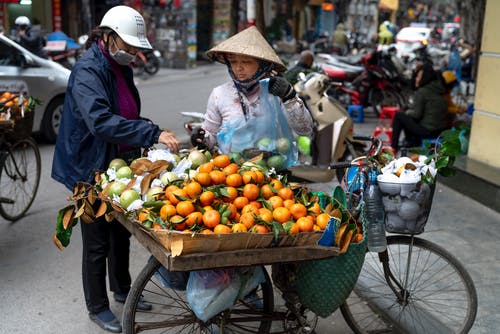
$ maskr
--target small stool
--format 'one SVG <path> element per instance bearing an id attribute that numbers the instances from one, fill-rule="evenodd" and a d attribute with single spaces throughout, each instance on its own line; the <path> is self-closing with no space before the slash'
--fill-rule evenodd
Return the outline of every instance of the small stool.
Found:
<path id="1" fill-rule="evenodd" d="M 347 107 L 347 111 L 350 116 L 355 122 L 362 123 L 364 122 L 364 113 L 362 105 L 348 105 Z"/>
<path id="2" fill-rule="evenodd" d="M 396 106 L 384 106 L 381 111 L 379 115 L 379 119 L 384 119 L 392 121 L 396 113 L 400 111 L 400 108 Z"/>
<path id="3" fill-rule="evenodd" d="M 377 126 L 374 131 L 373 133 L 373 137 L 380 137 L 385 145 L 391 145 L 392 141 L 392 133 L 393 135 L 392 127 L 383 127 Z"/>

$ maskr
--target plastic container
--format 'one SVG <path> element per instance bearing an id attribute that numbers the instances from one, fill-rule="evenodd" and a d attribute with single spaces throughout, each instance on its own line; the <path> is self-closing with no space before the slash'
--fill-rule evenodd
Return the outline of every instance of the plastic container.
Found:
<path id="1" fill-rule="evenodd" d="M 385 233 L 385 217 L 384 206 L 382 200 L 382 194 L 377 184 L 375 173 L 368 177 L 368 184 L 364 192 L 363 198 L 365 203 L 365 216 L 367 224 L 367 242 L 368 250 L 372 252 L 381 252 L 386 249 L 387 243 Z"/>

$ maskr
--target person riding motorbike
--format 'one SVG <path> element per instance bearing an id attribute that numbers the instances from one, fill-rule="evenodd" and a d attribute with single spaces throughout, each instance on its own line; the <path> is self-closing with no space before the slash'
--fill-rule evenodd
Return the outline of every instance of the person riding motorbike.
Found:
<path id="1" fill-rule="evenodd" d="M 28 17 L 24 16 L 20 16 L 16 18 L 15 23 L 18 32 L 19 38 L 19 44 L 33 53 L 38 56 L 43 58 L 48 59 L 48 55 L 44 49 L 46 43 L 45 39 L 41 36 L 39 31 L 32 29 L 30 21 Z"/>

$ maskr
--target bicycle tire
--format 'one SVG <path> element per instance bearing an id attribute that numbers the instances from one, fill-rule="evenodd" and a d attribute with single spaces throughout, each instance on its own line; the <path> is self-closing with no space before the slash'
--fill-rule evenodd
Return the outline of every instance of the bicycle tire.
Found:
<path id="1" fill-rule="evenodd" d="M 274 306 L 273 291 L 271 281 L 264 267 L 263 269 L 267 280 L 258 287 L 256 292 L 262 301 L 262 310 L 257 309 L 239 299 L 231 310 L 225 311 L 204 323 L 196 317 L 189 307 L 186 297 L 186 291 L 175 290 L 165 286 L 160 280 L 158 275 L 162 275 L 158 271 L 162 265 L 157 259 L 151 257 L 134 282 L 132 286 L 124 306 L 123 317 L 123 330 L 125 334 L 148 333 L 146 334 L 159 333 L 165 334 L 170 333 L 182 334 L 189 333 L 218 333 L 220 329 L 225 333 L 269 333 L 272 323 L 272 315 Z M 140 300 L 153 304 L 152 311 L 139 311 L 136 306 Z"/>
<path id="2" fill-rule="evenodd" d="M 445 249 L 427 240 L 414 237 L 413 244 L 411 269 L 409 273 L 409 289 L 408 304 L 404 305 L 398 302 L 394 293 L 389 287 L 385 279 L 381 263 L 378 258 L 378 253 L 367 252 L 361 274 L 351 295 L 340 308 L 344 318 L 355 334 L 378 333 L 467 333 L 473 325 L 477 311 L 477 296 L 473 281 L 463 265 Z M 387 237 L 387 243 L 390 269 L 400 283 L 406 275 L 406 261 L 411 240 L 411 236 L 396 235 Z"/>
<path id="3" fill-rule="evenodd" d="M 31 138 L 25 138 L 17 141 L 8 147 L 1 161 L 0 176 L 0 208 L 0 215 L 4 218 L 13 222 L 18 220 L 23 217 L 32 205 L 38 189 L 41 172 L 41 159 L 39 149 L 35 141 Z"/>

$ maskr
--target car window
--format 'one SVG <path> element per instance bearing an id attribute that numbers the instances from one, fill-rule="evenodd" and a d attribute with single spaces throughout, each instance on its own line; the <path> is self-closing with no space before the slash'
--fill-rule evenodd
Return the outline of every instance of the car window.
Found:
<path id="1" fill-rule="evenodd" d="M 13 47 L 2 41 L 0 41 L 0 66 L 20 66 L 19 62 L 20 56 L 19 58 L 20 51 Z"/>

